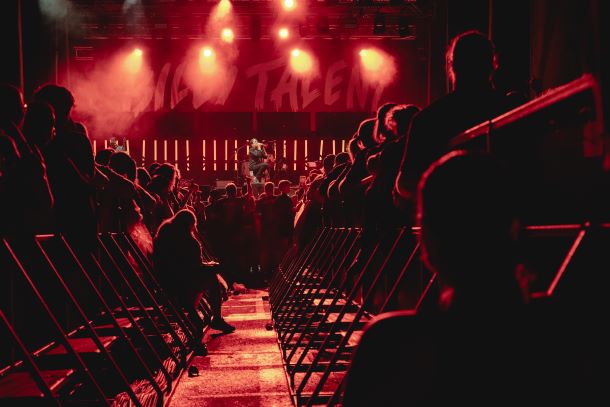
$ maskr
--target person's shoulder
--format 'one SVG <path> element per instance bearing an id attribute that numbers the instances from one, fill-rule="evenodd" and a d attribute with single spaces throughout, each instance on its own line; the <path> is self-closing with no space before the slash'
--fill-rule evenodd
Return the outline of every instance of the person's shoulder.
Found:
<path id="1" fill-rule="evenodd" d="M 363 346 L 369 346 L 372 344 L 376 344 L 382 341 L 387 344 L 403 341 L 405 334 L 412 332 L 414 328 L 418 323 L 419 318 L 414 311 L 395 311 L 381 314 L 373 318 L 366 326 L 362 338 Z"/>

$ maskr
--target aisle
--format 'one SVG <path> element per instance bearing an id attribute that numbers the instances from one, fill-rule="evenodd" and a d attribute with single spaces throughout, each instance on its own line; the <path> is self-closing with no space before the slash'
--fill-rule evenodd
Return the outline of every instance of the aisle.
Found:
<path id="1" fill-rule="evenodd" d="M 196 406 L 236 406 L 287 407 L 292 405 L 289 395 L 289 390 L 282 366 L 282 362 L 274 331 L 267 331 L 264 326 L 269 320 L 269 304 L 263 298 L 268 292 L 251 290 L 250 293 L 232 297 L 223 306 L 223 314 L 228 322 L 238 328 L 233 334 L 220 335 L 215 331 L 209 331 L 205 339 L 209 352 L 208 357 L 195 357 L 192 364 L 199 369 L 199 377 L 190 377 L 185 373 L 179 382 L 170 403 L 171 407 Z"/>

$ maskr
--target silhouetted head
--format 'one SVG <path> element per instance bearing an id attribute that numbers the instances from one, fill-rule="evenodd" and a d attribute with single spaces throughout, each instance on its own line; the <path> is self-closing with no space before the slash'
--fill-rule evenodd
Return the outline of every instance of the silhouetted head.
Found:
<path id="1" fill-rule="evenodd" d="M 418 222 L 422 228 L 421 235 L 423 259 L 427 266 L 438 273 L 441 281 L 453 286 L 472 287 L 483 284 L 495 288 L 494 282 L 506 280 L 507 276 L 504 271 L 511 268 L 516 213 L 510 179 L 504 170 L 492 156 L 461 151 L 455 151 L 447 154 L 431 165 L 421 178 L 418 188 Z"/>
<path id="2" fill-rule="evenodd" d="M 342 152 L 336 155 L 335 161 L 336 165 L 339 165 L 344 164 L 350 162 L 350 155 L 346 152 Z"/>
<path id="3" fill-rule="evenodd" d="M 206 201 L 208 201 L 209 198 L 211 193 L 211 186 L 209 185 L 201 185 L 200 184 L 199 189 L 201 196 L 201 200 Z"/>
<path id="4" fill-rule="evenodd" d="M 391 134 L 392 132 L 394 138 L 399 138 L 407 135 L 411 125 L 411 123 L 416 114 L 420 111 L 420 108 L 412 104 L 407 105 L 398 105 L 392 108 L 386 115 L 386 127 Z"/>
<path id="5" fill-rule="evenodd" d="M 210 202 L 215 202 L 221 199 L 222 198 L 226 195 L 226 193 L 225 189 L 219 188 L 214 188 L 216 189 L 212 189 L 210 193 Z"/>
<path id="6" fill-rule="evenodd" d="M 365 150 L 376 145 L 377 144 L 374 137 L 376 119 L 366 119 L 360 123 L 357 134 L 357 140 Z"/>
<path id="7" fill-rule="evenodd" d="M 335 155 L 333 154 L 328 154 L 328 155 L 324 157 L 322 164 L 323 165 L 324 173 L 327 174 L 334 168 L 335 164 Z"/>
<path id="8" fill-rule="evenodd" d="M 34 96 L 35 100 L 45 101 L 52 106 L 55 112 L 57 123 L 62 124 L 68 120 L 70 115 L 71 110 L 75 102 L 73 95 L 67 88 L 52 84 L 48 84 L 42 86 L 35 91 Z"/>
<path id="9" fill-rule="evenodd" d="M 147 186 L 151 179 L 151 177 L 149 173 L 146 168 L 142 167 L 138 167 L 136 175 L 138 184 L 143 187 Z"/>
<path id="10" fill-rule="evenodd" d="M 492 73 L 497 67 L 494 45 L 484 34 L 474 30 L 465 32 L 455 37 L 451 42 L 446 55 L 447 73 L 452 83 L 454 88 L 459 84 L 466 87 L 488 85 L 490 82 Z"/>
<path id="11" fill-rule="evenodd" d="M 135 182 L 136 178 L 136 163 L 127 153 L 123 152 L 114 152 L 110 158 L 108 166 L 113 170 L 118 173 L 124 176 L 133 182 Z"/>
<path id="12" fill-rule="evenodd" d="M 41 147 L 45 146 L 51 142 L 55 135 L 55 116 L 52 108 L 47 102 L 34 101 L 28 105 L 23 124 L 23 133 L 29 143 Z"/>
<path id="13" fill-rule="evenodd" d="M 291 185 L 291 182 L 287 180 L 282 180 L 278 183 L 278 187 L 281 193 L 284 194 L 289 194 Z"/>
<path id="14" fill-rule="evenodd" d="M 104 166 L 108 166 L 109 161 L 111 156 L 114 154 L 114 150 L 109 148 L 108 148 L 97 151 L 95 158 L 95 162 L 100 165 Z"/>
<path id="15" fill-rule="evenodd" d="M 357 154 L 361 149 L 359 145 L 357 135 L 353 136 L 348 142 L 347 147 L 347 153 L 349 154 L 350 160 L 353 163 Z"/>
<path id="16" fill-rule="evenodd" d="M 267 196 L 273 196 L 275 186 L 273 182 L 266 182 L 264 186 L 264 192 L 265 192 Z"/>
<path id="17" fill-rule="evenodd" d="M 387 127 L 386 122 L 387 113 L 393 108 L 398 105 L 395 103 L 386 103 L 378 108 L 377 112 L 374 132 L 374 136 L 375 142 L 379 144 L 385 141 L 386 139 L 391 138 L 392 134 Z"/>
<path id="18" fill-rule="evenodd" d="M 157 162 L 155 162 L 151 164 L 148 169 L 149 174 L 152 176 L 156 175 L 157 168 L 158 169 L 161 165 L 161 164 Z"/>
<path id="19" fill-rule="evenodd" d="M 0 84 L 0 120 L 10 122 L 20 127 L 24 116 L 24 106 L 23 97 L 21 91 L 13 85 L 5 84 Z"/>
<path id="20" fill-rule="evenodd" d="M 226 194 L 226 195 L 231 198 L 237 196 L 237 188 L 235 184 L 233 183 L 228 183 L 225 188 Z"/>
<path id="21" fill-rule="evenodd" d="M 197 224 L 197 220 L 195 214 L 189 209 L 182 209 L 175 214 L 173 218 L 172 222 L 175 227 L 177 231 L 192 232 L 195 228 Z"/>
<path id="22" fill-rule="evenodd" d="M 195 215 L 190 209 L 182 209 L 170 218 L 162 222 L 157 231 L 155 239 L 163 238 L 166 239 L 180 239 L 193 234 L 197 224 L 197 220 Z"/>

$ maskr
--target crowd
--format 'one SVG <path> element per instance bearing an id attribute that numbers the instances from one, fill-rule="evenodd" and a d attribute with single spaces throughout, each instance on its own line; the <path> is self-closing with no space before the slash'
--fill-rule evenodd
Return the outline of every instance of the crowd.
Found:
<path id="1" fill-rule="evenodd" d="M 388 230 L 406 226 L 422 225 L 421 239 L 426 265 L 438 274 L 438 288 L 429 310 L 417 315 L 405 313 L 383 317 L 367 329 L 348 377 L 345 405 L 393 405 L 404 395 L 400 383 L 409 383 L 410 396 L 416 404 L 435 405 L 456 399 L 471 404 L 499 404 L 488 397 L 510 391 L 517 379 L 501 369 L 517 369 L 536 355 L 526 345 L 536 346 L 553 338 L 536 327 L 545 326 L 557 336 L 566 331 L 522 317 L 527 294 L 516 270 L 512 241 L 518 220 L 511 198 L 509 181 L 493 157 L 462 152 L 450 152 L 449 140 L 468 128 L 495 117 L 521 102 L 494 90 L 492 77 L 497 64 L 493 44 L 479 32 L 467 32 L 454 38 L 447 53 L 448 74 L 454 90 L 423 109 L 411 104 L 388 103 L 379 108 L 376 117 L 363 121 L 347 145 L 347 151 L 324 157 L 321 169 L 310 170 L 305 184 L 291 197 L 289 181 L 264 184 L 264 193 L 255 199 L 250 182 L 241 187 L 232 183 L 222 190 L 180 181 L 180 172 L 168 162 L 140 169 L 127 153 L 110 149 L 99 151 L 94 158 L 85 127 L 69 118 L 74 101 L 68 89 L 49 84 L 37 90 L 26 112 L 20 91 L 7 85 L 1 87 L 0 183 L 2 223 L 0 233 L 5 236 L 61 232 L 83 250 L 94 249 L 97 231 L 128 231 L 151 254 L 166 289 L 192 310 L 205 290 L 214 312 L 213 327 L 230 333 L 233 328 L 223 320 L 219 308 L 226 290 L 248 284 L 253 271 L 268 278 L 293 242 L 302 249 L 321 226 L 362 226 L 359 259 L 351 267 L 355 274 L 376 240 Z M 565 370 L 551 354 L 543 354 L 548 367 L 535 370 L 536 374 L 549 376 L 539 380 L 540 388 L 548 391 L 556 383 L 567 385 Z M 592 369 L 588 359 L 566 358 L 561 359 L 582 376 L 574 385 L 581 385 Z M 400 349 L 395 370 L 382 366 L 391 358 L 386 349 Z M 205 262 L 202 257 L 202 243 L 219 259 L 219 263 Z M 480 380 L 477 398 L 467 380 Z M 515 403 L 522 390 L 505 399 Z M 492 353 L 501 357 L 494 361 L 485 356 Z M 476 373 L 463 374 L 472 365 Z M 566 396 L 576 397 L 566 386 Z M 532 373 L 523 380 L 537 380 Z M 528 343 L 518 342 L 530 334 Z M 534 390 L 534 384 L 520 387 Z"/>

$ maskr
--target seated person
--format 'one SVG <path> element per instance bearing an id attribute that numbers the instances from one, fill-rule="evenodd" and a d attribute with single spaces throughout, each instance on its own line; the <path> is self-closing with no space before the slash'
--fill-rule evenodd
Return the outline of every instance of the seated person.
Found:
<path id="1" fill-rule="evenodd" d="M 253 138 L 250 143 L 249 153 L 249 164 L 248 162 L 249 169 L 253 174 L 255 178 L 254 182 L 259 183 L 265 171 L 269 170 L 269 166 L 265 160 L 267 158 L 267 154 L 265 150 L 264 145 L 255 138 Z"/>
<path id="2" fill-rule="evenodd" d="M 596 385 L 594 370 L 595 350 L 586 356 L 587 348 L 569 333 L 574 327 L 565 313 L 555 320 L 547 309 L 527 304 L 518 283 L 514 244 L 516 212 L 509 180 L 498 164 L 488 156 L 456 151 L 446 155 L 432 165 L 424 174 L 418 188 L 418 222 L 421 226 L 422 257 L 425 265 L 436 274 L 437 292 L 427 294 L 428 306 L 414 311 L 400 311 L 380 315 L 366 328 L 355 354 L 346 379 L 343 406 L 396 405 L 430 406 L 453 405 L 592 405 L 603 386 Z M 578 328 L 576 337 L 587 337 Z"/>
<path id="3" fill-rule="evenodd" d="M 197 308 L 204 292 L 213 313 L 210 328 L 227 333 L 233 332 L 235 328 L 227 323 L 222 317 L 221 312 L 222 297 L 226 298 L 226 284 L 219 274 L 219 263 L 211 262 L 207 263 L 202 260 L 201 246 L 195 235 L 197 223 L 194 213 L 187 209 L 183 209 L 162 223 L 155 238 L 153 256 L 155 267 L 160 283 L 176 304 L 186 309 L 195 326 L 202 329 L 198 333 L 202 334 L 203 326 L 197 314 Z"/>

